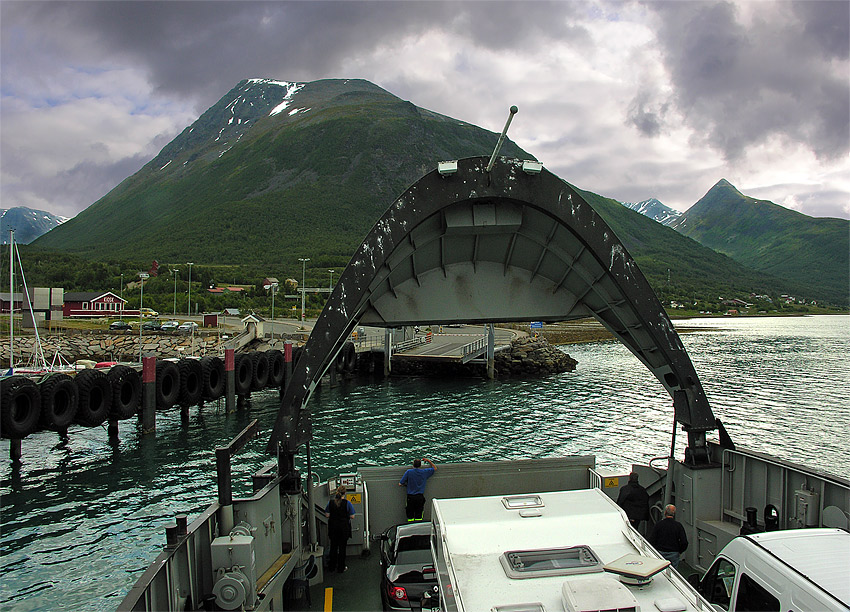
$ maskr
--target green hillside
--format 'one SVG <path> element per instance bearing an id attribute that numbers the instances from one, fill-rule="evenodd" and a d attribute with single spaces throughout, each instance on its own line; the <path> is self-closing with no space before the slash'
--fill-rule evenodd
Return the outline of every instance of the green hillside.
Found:
<path id="1" fill-rule="evenodd" d="M 781 280 L 747 268 L 729 257 L 714 251 L 641 214 L 628 209 L 615 200 L 576 188 L 603 218 L 630 252 L 657 293 L 673 298 L 682 299 L 696 295 L 705 299 L 709 296 L 720 297 L 745 296 L 751 293 L 773 293 L 786 286 Z"/>
<path id="2" fill-rule="evenodd" d="M 212 264 L 269 265 L 325 256 L 347 260 L 362 238 L 397 196 L 439 161 L 490 153 L 499 135 L 419 108 L 365 81 L 330 80 L 307 83 L 293 95 L 291 107 L 271 117 L 269 113 L 280 103 L 286 89 L 274 84 L 243 81 L 174 140 L 157 157 L 99 201 L 34 244 L 37 248 L 58 249 L 94 258 L 106 257 L 166 261 L 201 261 Z M 528 159 L 533 157 L 507 141 L 502 153 Z M 290 109 L 307 109 L 292 115 Z"/>
<path id="3" fill-rule="evenodd" d="M 813 218 L 766 201 L 745 196 L 723 178 L 672 226 L 679 232 L 718 252 L 723 253 L 748 267 L 785 279 L 795 292 L 819 296 L 835 303 L 847 303 L 850 296 L 850 221 L 831 218 Z"/>
<path id="4" fill-rule="evenodd" d="M 49 250 L 100 262 L 133 261 L 145 270 L 153 260 L 181 265 L 191 260 L 212 279 L 239 277 L 252 285 L 267 274 L 282 277 L 300 272 L 299 257 L 311 259 L 306 275 L 326 278 L 329 268 L 344 267 L 358 244 L 397 196 L 442 160 L 490 154 L 499 134 L 415 106 L 364 80 L 325 80 L 299 84 L 253 79 L 242 81 L 199 117 L 145 166 L 83 212 L 33 242 L 32 256 L 43 263 L 45 276 L 54 279 L 66 263 L 50 263 Z M 747 298 L 751 293 L 795 292 L 807 299 L 832 299 L 833 303 L 846 304 L 848 296 L 793 280 L 791 276 L 759 273 L 613 201 L 589 192 L 582 192 L 628 247 L 657 291 L 664 299 L 716 301 L 722 296 Z M 502 149 L 503 155 L 528 159 L 534 157 L 507 140 Z"/>

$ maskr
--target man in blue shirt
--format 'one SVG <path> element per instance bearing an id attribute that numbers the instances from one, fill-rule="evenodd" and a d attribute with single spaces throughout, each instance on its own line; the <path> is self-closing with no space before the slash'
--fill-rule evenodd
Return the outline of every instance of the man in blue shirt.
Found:
<path id="1" fill-rule="evenodd" d="M 428 458 L 414 460 L 413 464 L 413 468 L 406 470 L 399 483 L 399 486 L 407 486 L 407 495 L 406 514 L 408 522 L 412 522 L 418 520 L 422 520 L 425 501 L 424 491 L 427 479 L 433 475 L 436 469 L 436 465 Z M 421 468 L 422 461 L 426 462 L 432 467 L 428 468 Z"/>

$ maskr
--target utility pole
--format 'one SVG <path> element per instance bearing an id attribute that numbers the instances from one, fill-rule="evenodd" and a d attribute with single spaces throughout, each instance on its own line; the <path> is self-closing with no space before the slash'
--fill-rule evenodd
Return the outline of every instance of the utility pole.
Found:
<path id="1" fill-rule="evenodd" d="M 306 285 L 305 287 L 306 279 L 306 262 L 311 260 L 308 258 L 298 258 L 302 263 L 302 284 L 301 291 L 302 295 L 301 308 L 301 321 L 304 322 L 305 318 L 305 293 Z"/>
<path id="2" fill-rule="evenodd" d="M 188 279 L 189 277 L 188 296 L 188 309 L 187 316 L 191 316 L 191 274 L 193 262 L 188 262 L 187 264 L 189 267 L 189 272 Z"/>
<path id="3" fill-rule="evenodd" d="M 149 274 L 143 272 L 139 274 L 141 281 L 140 303 L 139 322 L 139 362 L 142 363 L 142 315 L 141 311 L 143 307 L 143 296 L 144 282 L 149 276 Z"/>

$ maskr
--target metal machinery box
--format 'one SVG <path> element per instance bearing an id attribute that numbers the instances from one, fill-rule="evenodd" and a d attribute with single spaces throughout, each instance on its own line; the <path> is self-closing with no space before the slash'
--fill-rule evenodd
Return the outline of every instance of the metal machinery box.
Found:
<path id="1" fill-rule="evenodd" d="M 256 588 L 257 578 L 253 536 L 239 535 L 232 535 L 215 538 L 211 544 L 211 557 L 213 572 L 213 579 L 216 584 L 214 591 L 218 598 L 217 602 L 223 609 L 235 609 L 243 606 L 247 609 L 251 609 L 256 599 Z M 230 607 L 226 603 L 233 603 L 235 607 Z"/>

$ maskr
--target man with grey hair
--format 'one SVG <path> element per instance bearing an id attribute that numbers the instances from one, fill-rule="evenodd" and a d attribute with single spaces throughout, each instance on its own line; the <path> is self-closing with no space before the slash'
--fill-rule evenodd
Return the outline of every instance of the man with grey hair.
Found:
<path id="1" fill-rule="evenodd" d="M 665 507 L 664 518 L 654 525 L 648 540 L 653 547 L 660 553 L 663 558 L 669 561 L 674 568 L 678 568 L 682 554 L 688 548 L 688 540 L 683 526 L 675 520 L 676 507 L 671 504 Z"/>

